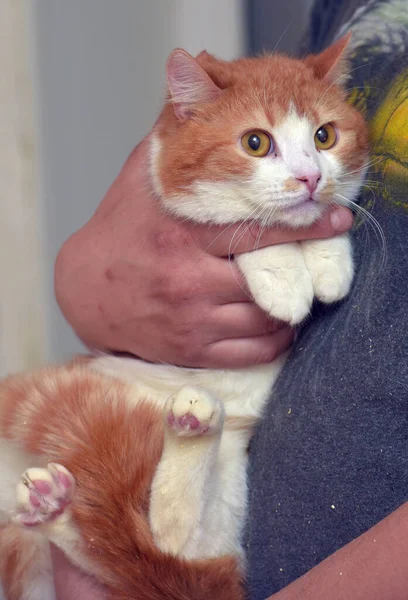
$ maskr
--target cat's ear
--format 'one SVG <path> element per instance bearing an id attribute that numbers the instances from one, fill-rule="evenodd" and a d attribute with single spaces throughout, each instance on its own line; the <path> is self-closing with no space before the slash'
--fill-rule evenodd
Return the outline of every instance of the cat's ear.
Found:
<path id="1" fill-rule="evenodd" d="M 307 66 L 313 69 L 315 76 L 319 79 L 323 79 L 332 83 L 337 82 L 341 82 L 342 77 L 346 75 L 349 68 L 349 64 L 346 51 L 352 35 L 351 32 L 341 38 L 321 53 L 317 55 L 308 56 L 304 61 Z"/>
<path id="2" fill-rule="evenodd" d="M 214 101 L 222 94 L 222 90 L 215 84 L 209 76 L 193 57 L 183 50 L 177 48 L 171 54 L 167 62 L 166 70 L 168 86 L 175 113 L 178 119 L 185 120 L 191 116 L 195 105 L 203 104 Z"/>

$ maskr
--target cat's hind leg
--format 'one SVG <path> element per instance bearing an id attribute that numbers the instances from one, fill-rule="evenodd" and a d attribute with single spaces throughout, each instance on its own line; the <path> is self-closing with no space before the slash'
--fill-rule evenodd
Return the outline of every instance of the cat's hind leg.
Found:
<path id="1" fill-rule="evenodd" d="M 21 477 L 16 489 L 16 511 L 12 518 L 15 523 L 30 527 L 51 521 L 61 514 L 70 503 L 75 490 L 74 478 L 67 469 L 61 465 L 54 463 L 49 463 L 46 468 L 31 468 L 25 471 Z"/>
<path id="2" fill-rule="evenodd" d="M 218 453 L 222 430 L 224 414 L 223 407 L 220 401 L 205 391 L 185 386 L 167 402 L 164 410 L 165 428 L 165 438 L 163 452 L 152 482 L 150 505 L 150 524 L 156 544 L 162 551 L 188 558 L 198 558 L 200 554 L 200 528 L 205 507 L 213 491 Z"/>
<path id="3" fill-rule="evenodd" d="M 61 549 L 75 565 L 97 574 L 95 566 L 88 561 L 84 549 L 84 543 L 73 520 L 70 506 L 75 492 L 75 481 L 70 472 L 63 466 L 55 463 L 50 463 L 44 468 L 33 467 L 24 471 L 14 489 L 14 509 L 10 512 L 11 522 L 0 529 L 0 578 L 4 586 L 7 600 L 57 600 L 53 580 L 49 543 L 53 543 Z"/>
<path id="4" fill-rule="evenodd" d="M 30 468 L 23 473 L 16 488 L 15 499 L 15 509 L 12 521 L 26 531 L 36 531 L 61 549 L 69 558 L 73 564 L 86 568 L 95 573 L 95 566 L 88 563 L 84 553 L 84 543 L 72 518 L 71 503 L 75 493 L 75 480 L 71 473 L 62 465 L 55 463 L 49 463 L 46 468 Z"/>
<path id="5" fill-rule="evenodd" d="M 16 489 L 19 485 L 22 472 L 29 469 L 31 465 L 41 463 L 40 457 L 31 455 L 20 448 L 14 443 L 5 439 L 0 439 L 0 579 L 6 600 L 56 600 L 48 540 L 33 528 L 22 528 L 13 523 L 13 518 L 16 514 Z"/>

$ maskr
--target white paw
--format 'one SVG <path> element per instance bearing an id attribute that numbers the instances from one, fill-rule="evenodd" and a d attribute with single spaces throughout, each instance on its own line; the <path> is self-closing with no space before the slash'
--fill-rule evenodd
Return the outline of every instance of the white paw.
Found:
<path id="1" fill-rule="evenodd" d="M 15 523 L 29 527 L 39 525 L 53 520 L 64 512 L 71 501 L 75 490 L 75 484 L 74 479 L 70 472 L 63 466 L 55 463 L 49 463 L 47 468 L 31 468 L 24 472 L 16 489 L 16 509 L 13 519 Z"/>
<path id="2" fill-rule="evenodd" d="M 302 322 L 309 313 L 313 302 L 313 290 L 312 281 L 309 272 L 305 269 L 298 269 L 291 271 L 285 270 L 284 274 L 278 269 L 268 268 L 264 268 L 256 272 L 256 276 L 252 280 L 250 288 L 255 302 L 272 317 L 292 325 Z"/>
<path id="3" fill-rule="evenodd" d="M 166 420 L 169 428 L 179 436 L 189 437 L 212 433 L 218 430 L 222 427 L 223 419 L 223 406 L 219 400 L 203 390 L 187 386 L 185 386 L 174 396 L 170 398 L 165 407 Z"/>
<path id="4" fill-rule="evenodd" d="M 237 263 L 244 276 L 254 301 L 272 317 L 292 325 L 298 324 L 309 314 L 313 301 L 313 289 L 311 277 L 305 263 L 302 250 L 298 243 L 273 246 L 238 256 Z"/>
<path id="5" fill-rule="evenodd" d="M 354 269 L 351 244 L 347 236 L 341 236 L 328 240 L 323 240 L 308 242 L 304 242 L 302 246 L 307 266 L 312 278 L 314 293 L 317 298 L 321 301 L 328 304 L 342 300 L 349 293 L 353 279 Z"/>
<path id="6" fill-rule="evenodd" d="M 353 274 L 336 265 L 331 264 L 328 268 L 322 268 L 320 272 L 315 272 L 315 276 L 313 282 L 314 291 L 317 298 L 321 301 L 328 304 L 339 301 L 346 297 L 349 292 L 353 278 Z"/>

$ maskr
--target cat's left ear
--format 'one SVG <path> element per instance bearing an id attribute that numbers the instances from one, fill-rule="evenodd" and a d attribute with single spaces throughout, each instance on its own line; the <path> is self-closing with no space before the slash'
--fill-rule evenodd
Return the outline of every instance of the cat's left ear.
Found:
<path id="1" fill-rule="evenodd" d="M 351 32 L 341 38 L 321 53 L 317 55 L 308 56 L 304 61 L 307 66 L 313 69 L 315 76 L 319 79 L 323 79 L 329 82 L 342 84 L 343 75 L 344 77 L 349 69 L 349 63 L 347 55 L 347 47 L 352 36 Z"/>
<path id="2" fill-rule="evenodd" d="M 171 99 L 177 118 L 183 121 L 190 117 L 194 111 L 194 106 L 215 101 L 223 92 L 212 80 L 206 72 L 190 54 L 180 49 L 176 49 L 171 54 L 168 59 L 166 68 L 168 85 Z"/>

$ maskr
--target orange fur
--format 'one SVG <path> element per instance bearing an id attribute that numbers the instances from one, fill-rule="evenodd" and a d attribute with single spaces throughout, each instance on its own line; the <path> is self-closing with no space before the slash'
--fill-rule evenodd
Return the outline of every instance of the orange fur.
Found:
<path id="1" fill-rule="evenodd" d="M 287 191 L 294 191 L 298 190 L 301 186 L 301 183 L 297 180 L 294 178 L 289 178 L 285 181 L 284 185 L 284 189 Z"/>
<path id="2" fill-rule="evenodd" d="M 50 368 L 22 376 L 9 377 L 0 386 L 0 405 L 3 409 L 0 419 L 0 433 L 19 444 L 24 450 L 38 456 L 38 466 L 51 461 L 63 464 L 75 476 L 77 488 L 72 508 L 73 518 L 85 543 L 84 550 L 103 576 L 98 576 L 111 592 L 111 598 L 155 600 L 164 599 L 238 599 L 243 597 L 236 560 L 228 557 L 203 561 L 185 561 L 160 552 L 154 544 L 148 521 L 149 492 L 154 471 L 162 452 L 163 428 L 161 410 L 143 401 L 132 408 L 129 402 L 133 390 L 127 384 L 104 377 L 87 369 L 86 365 L 75 364 L 67 367 Z M 0 533 L 1 575 L 10 599 L 19 598 L 19 583 L 32 558 L 20 532 L 13 526 L 7 526 Z"/>
<path id="3" fill-rule="evenodd" d="M 28 568 L 33 559 L 32 552 L 36 550 L 34 545 L 26 544 L 27 540 L 24 539 L 24 532 L 18 527 L 14 525 L 8 525 L 0 528 L 0 564 L 1 582 L 8 598 L 15 599 L 20 598 L 23 592 L 23 587 L 26 579 L 25 575 Z"/>
<path id="4" fill-rule="evenodd" d="M 260 119 L 265 120 L 270 128 L 279 125 L 292 103 L 299 115 L 306 115 L 316 128 L 325 123 L 334 121 L 340 133 L 341 142 L 331 150 L 349 170 L 360 168 L 367 156 L 368 144 L 367 131 L 363 118 L 357 110 L 346 102 L 341 82 L 323 77 L 330 71 L 333 60 L 337 61 L 332 76 L 337 75 L 344 61 L 336 58 L 346 41 L 336 49 L 331 48 L 318 57 L 309 57 L 301 61 L 277 54 L 236 60 L 231 62 L 220 60 L 203 51 L 196 59 L 214 83 L 225 92 L 213 102 L 195 106 L 191 119 L 179 121 L 170 102 L 165 106 L 157 124 L 157 130 L 163 146 L 159 165 L 160 179 L 164 196 L 170 199 L 172 194 L 187 192 L 195 181 L 226 181 L 230 178 L 242 178 L 252 175 L 253 164 L 235 150 L 237 140 L 248 130 L 259 127 Z"/>

